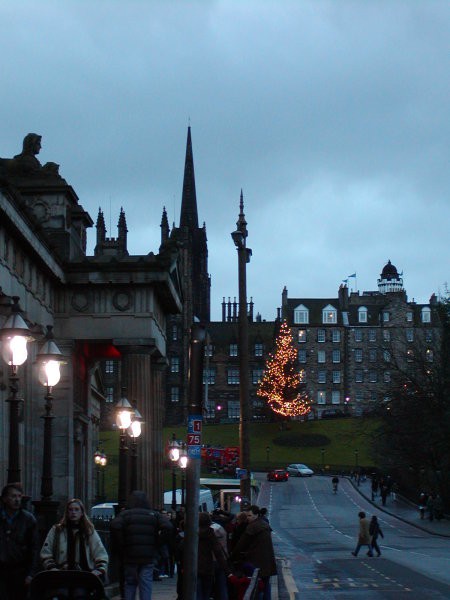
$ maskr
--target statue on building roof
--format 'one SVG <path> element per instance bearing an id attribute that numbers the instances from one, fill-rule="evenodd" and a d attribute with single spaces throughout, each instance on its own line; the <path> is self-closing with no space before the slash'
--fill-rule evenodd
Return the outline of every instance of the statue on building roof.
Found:
<path id="1" fill-rule="evenodd" d="M 61 179 L 59 172 L 59 165 L 50 161 L 42 166 L 36 155 L 40 153 L 42 136 L 35 133 L 28 133 L 24 138 L 22 152 L 16 155 L 11 159 L 0 159 L 0 174 L 7 177 L 10 176 L 17 178 L 32 177 L 56 178 Z"/>

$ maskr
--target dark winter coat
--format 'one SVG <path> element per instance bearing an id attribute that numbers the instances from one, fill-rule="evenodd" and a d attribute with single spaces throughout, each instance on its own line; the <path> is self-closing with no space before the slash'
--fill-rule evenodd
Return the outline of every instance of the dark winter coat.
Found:
<path id="1" fill-rule="evenodd" d="M 163 517 L 156 511 L 145 508 L 133 508 L 122 511 L 111 523 L 111 533 L 114 553 L 118 555 L 124 564 L 150 564 L 157 558 L 158 546 L 166 542 L 170 533 L 171 525 L 168 520 Z"/>
<path id="2" fill-rule="evenodd" d="M 379 535 L 383 538 L 384 538 L 384 536 L 378 522 L 378 520 L 371 520 L 369 527 L 369 533 L 372 539 L 373 540 L 377 540 L 377 539 Z"/>
<path id="3" fill-rule="evenodd" d="M 39 553 L 39 544 L 36 521 L 33 515 L 29 512 L 22 509 L 18 511 L 9 522 L 5 511 L 0 508 L 0 567 L 4 569 L 13 568 L 20 568 L 26 570 L 26 576 L 31 576 L 35 574 L 37 570 Z"/>
<path id="4" fill-rule="evenodd" d="M 230 573 L 225 553 L 219 541 L 216 536 L 212 527 L 208 526 L 209 527 L 199 527 L 198 556 L 198 566 L 197 571 L 199 576 L 213 576 L 214 568 L 214 558 L 227 575 Z"/>
<path id="5" fill-rule="evenodd" d="M 259 518 L 249 523 L 232 551 L 232 560 L 235 562 L 243 562 L 250 563 L 255 567 L 260 568 L 259 577 L 268 577 L 277 573 L 274 551 L 272 541 L 270 524 Z"/>

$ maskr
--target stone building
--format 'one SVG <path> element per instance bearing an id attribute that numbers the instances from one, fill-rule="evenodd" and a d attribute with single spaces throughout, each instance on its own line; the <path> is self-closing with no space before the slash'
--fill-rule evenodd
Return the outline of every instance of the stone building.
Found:
<path id="1" fill-rule="evenodd" d="M 337 298 L 289 298 L 287 288 L 282 291 L 282 317 L 287 320 L 298 348 L 299 367 L 304 371 L 304 378 L 315 415 L 319 417 L 339 412 L 360 415 L 378 402 L 388 398 L 395 371 L 406 368 L 417 359 L 433 362 L 439 344 L 441 327 L 436 309 L 437 299 L 433 294 L 429 304 L 418 304 L 408 300 L 402 278 L 389 260 L 378 279 L 378 291 L 350 292 L 345 284 L 339 287 Z"/>
<path id="2" fill-rule="evenodd" d="M 34 499 L 39 499 L 42 473 L 43 426 L 42 422 L 44 390 L 38 381 L 34 362 L 47 325 L 52 325 L 56 341 L 66 361 L 60 383 L 53 388 L 53 499 L 60 501 L 76 496 L 91 502 L 95 492 L 93 456 L 97 445 L 100 407 L 104 399 L 104 382 L 98 366 L 101 360 L 113 360 L 120 368 L 121 384 L 126 386 L 128 399 L 141 411 L 146 424 L 140 447 L 139 485 L 148 492 L 154 506 L 162 504 L 162 426 L 164 406 L 163 380 L 166 363 L 167 316 L 181 312 L 181 293 L 178 274 L 178 249 L 172 244 L 165 245 L 157 255 L 152 252 L 141 256 L 130 256 L 127 249 L 127 232 L 125 212 L 121 209 L 117 239 L 107 238 L 101 210 L 97 222 L 97 243 L 93 257 L 86 254 L 86 234 L 93 221 L 81 205 L 73 188 L 60 176 L 58 164 L 50 163 L 42 166 L 37 157 L 41 147 L 41 137 L 30 133 L 25 139 L 22 153 L 11 159 L 0 159 L 0 328 L 10 314 L 12 296 L 19 296 L 23 315 L 35 338 L 29 345 L 29 359 L 19 370 L 20 393 L 24 400 L 19 429 L 21 478 L 27 493 Z M 6 482 L 8 455 L 8 392 L 9 374 L 7 365 L 1 362 L 0 374 L 0 485 Z"/>

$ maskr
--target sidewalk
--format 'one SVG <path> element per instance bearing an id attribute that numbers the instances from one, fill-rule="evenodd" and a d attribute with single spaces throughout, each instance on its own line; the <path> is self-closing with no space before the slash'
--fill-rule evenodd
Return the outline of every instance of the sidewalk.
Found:
<path id="1" fill-rule="evenodd" d="M 380 510 L 396 517 L 401 520 L 410 524 L 431 534 L 446 537 L 450 537 L 450 521 L 447 517 L 439 521 L 435 520 L 431 521 L 426 516 L 423 520 L 420 517 L 418 506 L 412 503 L 408 500 L 397 494 L 397 500 L 393 500 L 391 496 L 387 497 L 386 506 L 382 506 L 381 499 L 379 495 L 372 502 L 371 485 L 371 481 L 368 479 L 358 486 L 354 480 L 349 480 L 357 491 L 370 502 Z"/>

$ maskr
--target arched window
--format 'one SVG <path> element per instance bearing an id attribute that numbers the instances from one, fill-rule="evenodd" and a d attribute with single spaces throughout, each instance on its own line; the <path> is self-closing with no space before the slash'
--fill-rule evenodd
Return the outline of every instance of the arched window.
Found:
<path id="1" fill-rule="evenodd" d="M 368 312 L 366 307 L 362 306 L 358 308 L 358 322 L 361 323 L 367 323 L 368 319 Z"/>
<path id="2" fill-rule="evenodd" d="M 422 323 L 430 323 L 431 321 L 431 311 L 430 307 L 423 307 L 421 313 L 422 319 Z"/>

